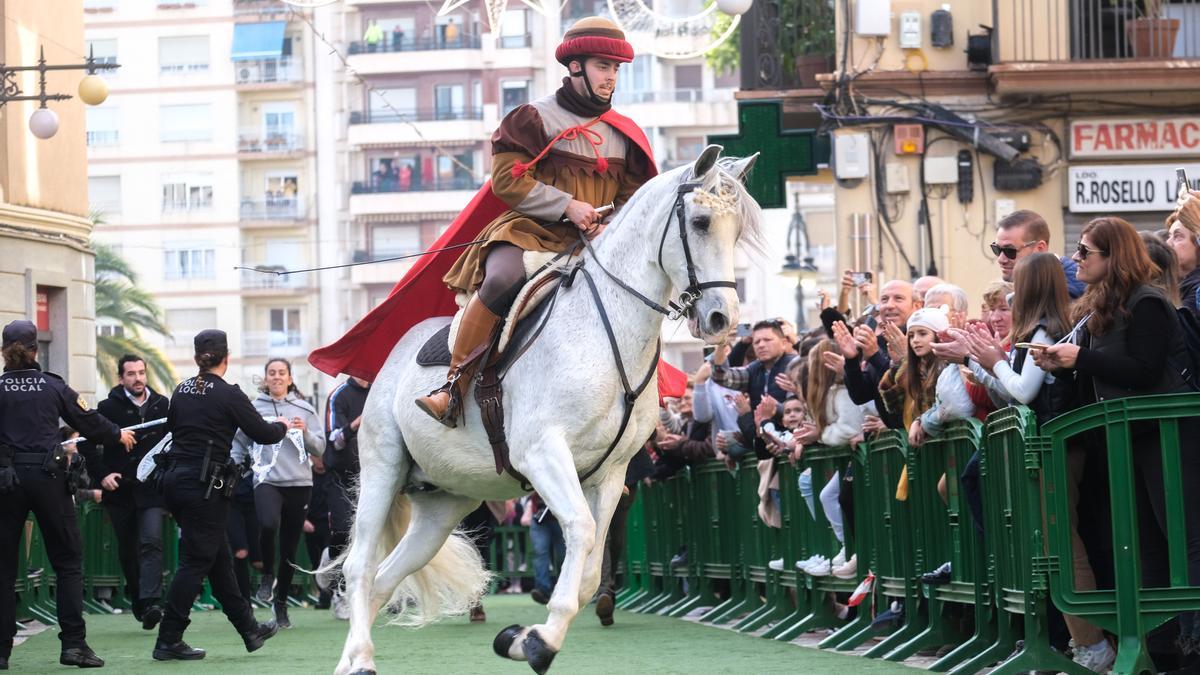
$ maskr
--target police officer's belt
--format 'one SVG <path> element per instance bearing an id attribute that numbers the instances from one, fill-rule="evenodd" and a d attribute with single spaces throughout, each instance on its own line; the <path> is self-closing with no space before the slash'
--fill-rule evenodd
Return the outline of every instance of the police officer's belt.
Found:
<path id="1" fill-rule="evenodd" d="M 46 462 L 46 458 L 49 451 L 43 452 L 15 452 L 13 455 L 13 465 L 34 465 L 41 466 Z"/>

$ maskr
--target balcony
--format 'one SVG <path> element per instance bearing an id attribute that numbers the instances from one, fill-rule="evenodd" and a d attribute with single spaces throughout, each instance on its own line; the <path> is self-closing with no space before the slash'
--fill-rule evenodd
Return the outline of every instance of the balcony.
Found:
<path id="1" fill-rule="evenodd" d="M 998 94 L 1053 94 L 1087 92 L 1154 91 L 1195 90 L 1200 84 L 1200 0 L 1053 0 L 1043 3 L 1013 3 L 995 0 L 997 23 L 993 41 L 996 59 L 988 71 Z"/>
<path id="2" fill-rule="evenodd" d="M 490 137 L 490 129 L 483 123 L 483 108 L 468 109 L 443 109 L 402 111 L 403 115 L 385 111 L 350 112 L 348 140 L 351 145 L 412 145 L 461 141 L 484 141 Z M 409 122 L 420 122 L 420 136 Z"/>
<path id="3" fill-rule="evenodd" d="M 240 210 L 240 220 L 245 221 L 295 221 L 302 220 L 307 217 L 303 201 L 295 197 L 275 196 L 268 196 L 261 199 L 246 198 L 241 201 Z"/>
<path id="4" fill-rule="evenodd" d="M 271 130 L 260 128 L 239 129 L 238 139 L 239 151 L 244 159 L 257 158 L 276 158 L 282 155 L 289 155 L 304 151 L 304 137 L 290 129 L 280 130 Z"/>
<path id="5" fill-rule="evenodd" d="M 833 71 L 836 48 L 834 2 L 801 2 L 797 0 L 759 0 L 743 15 L 739 32 L 740 45 L 724 45 L 714 53 L 714 66 L 725 68 L 740 65 L 741 89 L 745 91 L 762 90 L 817 89 L 817 75 Z"/>
<path id="6" fill-rule="evenodd" d="M 110 147 L 118 145 L 120 141 L 119 131 L 115 130 L 98 130 L 96 131 L 87 131 L 86 136 L 87 145 L 89 148 L 102 147 Z"/>
<path id="7" fill-rule="evenodd" d="M 279 275 L 249 270 L 241 270 L 240 287 L 243 291 L 250 291 L 260 295 L 268 295 L 280 293 L 286 294 L 307 291 L 311 286 L 308 273 Z M 264 265 L 246 265 L 276 272 L 285 272 L 287 268 L 282 266 L 262 264 Z M 301 260 L 300 268 L 305 266 Z"/>
<path id="8" fill-rule="evenodd" d="M 243 332 L 242 337 L 242 357 L 294 357 L 307 355 L 309 350 L 301 331 L 266 331 L 264 332 Z"/>
<path id="9" fill-rule="evenodd" d="M 352 184 L 350 200 L 350 211 L 352 216 L 395 214 L 457 213 L 467 204 L 481 185 L 471 177 L 436 181 L 432 184 L 422 185 L 418 182 L 403 187 L 398 180 L 385 180 L 373 185 L 359 180 Z"/>
<path id="10" fill-rule="evenodd" d="M 461 70 L 478 70 L 482 65 L 483 59 L 481 37 L 461 34 L 456 40 L 449 41 L 433 38 L 416 39 L 407 37 L 397 43 L 389 35 L 381 42 L 372 46 L 362 41 L 349 44 L 349 62 L 352 68 L 362 75 L 383 74 L 401 72 L 427 72 Z"/>
<path id="11" fill-rule="evenodd" d="M 282 57 L 271 59 L 237 61 L 234 65 L 236 83 L 240 85 L 271 84 L 283 84 L 294 83 L 302 81 L 304 76 L 303 65 L 300 60 L 289 57 Z"/>
<path id="12" fill-rule="evenodd" d="M 282 15 L 287 15 L 289 6 L 277 0 L 234 0 L 233 12 L 236 21 L 270 20 Z"/>
<path id="13" fill-rule="evenodd" d="M 737 111 L 734 99 L 735 89 L 678 89 L 637 92 L 617 92 L 614 98 L 614 104 L 638 120 L 644 127 L 673 127 L 678 126 L 737 127 Z"/>

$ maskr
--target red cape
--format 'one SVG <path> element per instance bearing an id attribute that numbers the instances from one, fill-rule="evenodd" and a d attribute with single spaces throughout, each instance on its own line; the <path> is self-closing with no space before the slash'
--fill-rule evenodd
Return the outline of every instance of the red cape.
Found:
<path id="1" fill-rule="evenodd" d="M 308 360 L 317 369 L 333 377 L 342 372 L 372 382 L 397 342 L 415 325 L 429 318 L 454 315 L 458 309 L 454 295 L 441 280 L 463 252 L 462 248 L 421 256 L 381 304 L 366 315 L 340 339 L 311 353 Z M 484 228 L 510 207 L 494 195 L 489 183 L 483 186 L 440 238 L 430 248 L 434 250 L 474 241 Z M 648 179 L 657 173 L 650 145 L 643 131 L 628 118 L 610 109 L 600 117 L 626 136 L 645 157 L 649 172 Z M 683 391 L 669 393 L 663 390 L 664 377 L 660 369 L 660 396 L 681 396 Z M 672 386 L 679 377 L 671 377 Z"/>

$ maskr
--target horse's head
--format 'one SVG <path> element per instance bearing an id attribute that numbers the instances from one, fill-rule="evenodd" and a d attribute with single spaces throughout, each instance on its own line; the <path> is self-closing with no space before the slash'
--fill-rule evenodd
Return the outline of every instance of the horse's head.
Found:
<path id="1" fill-rule="evenodd" d="M 676 185 L 675 200 L 659 248 L 659 262 L 673 284 L 683 295 L 681 304 L 692 303 L 687 313 L 689 329 L 693 336 L 712 344 L 719 342 L 738 321 L 739 304 L 734 281 L 735 245 L 743 236 L 757 244 L 761 237 L 760 226 L 761 210 L 742 184 L 742 180 L 754 164 L 758 154 L 743 159 L 719 158 L 721 146 L 709 145 L 691 166 L 684 166 L 669 173 Z"/>

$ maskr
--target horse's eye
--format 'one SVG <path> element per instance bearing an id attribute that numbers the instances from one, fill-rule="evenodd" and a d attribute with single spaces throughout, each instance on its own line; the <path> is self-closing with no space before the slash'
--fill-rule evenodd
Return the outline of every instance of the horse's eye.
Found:
<path id="1" fill-rule="evenodd" d="M 692 222 L 694 228 L 701 231 L 706 231 L 710 226 L 710 216 L 696 216 Z"/>

